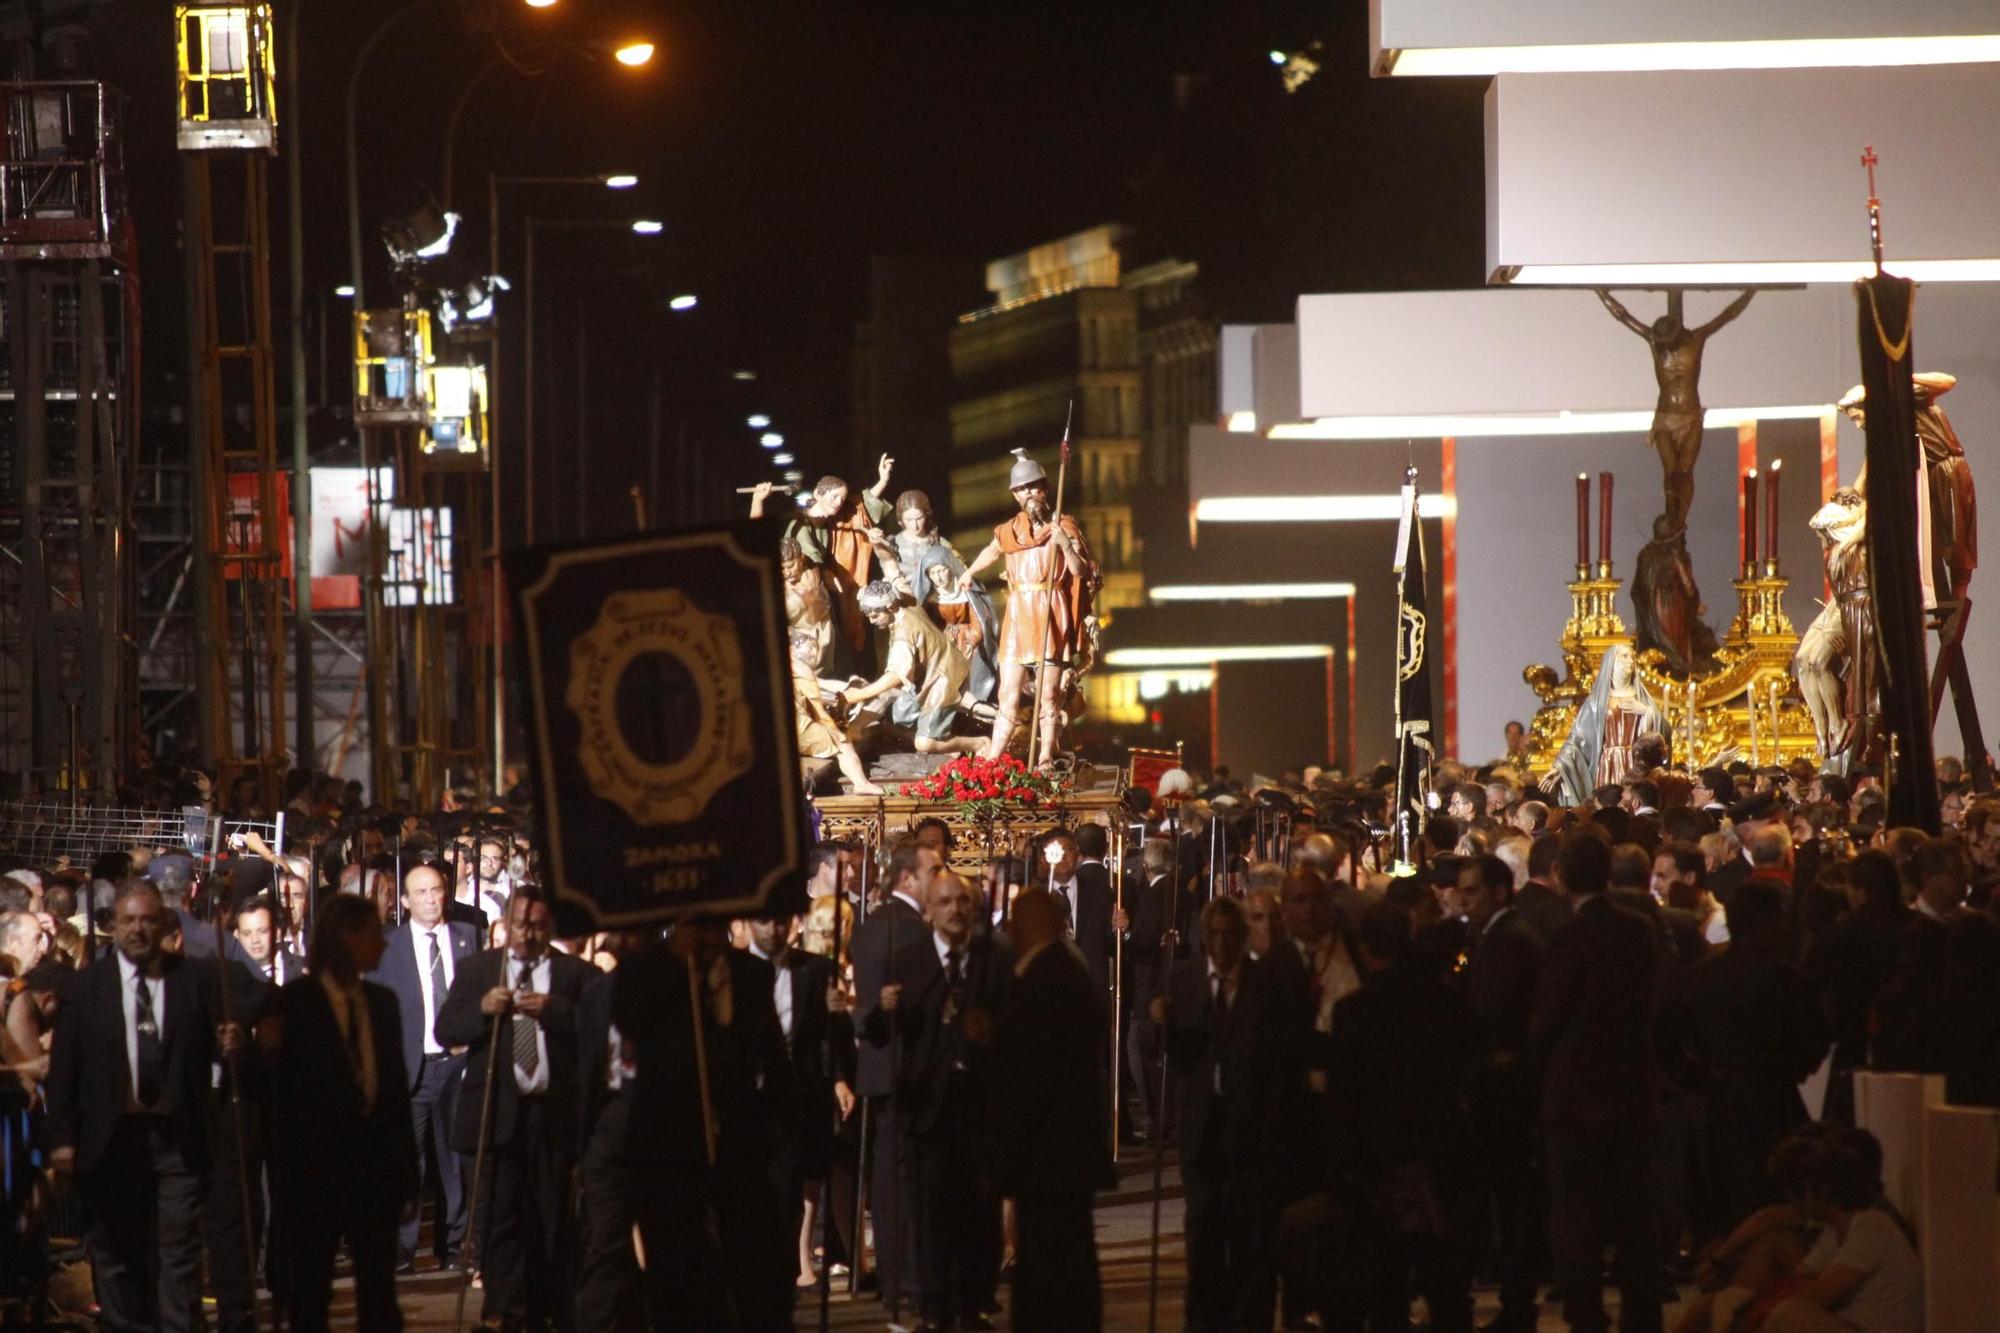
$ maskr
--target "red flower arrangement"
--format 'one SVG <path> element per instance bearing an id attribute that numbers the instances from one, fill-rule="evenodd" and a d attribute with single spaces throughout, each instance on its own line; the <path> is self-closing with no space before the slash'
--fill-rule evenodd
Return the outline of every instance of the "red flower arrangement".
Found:
<path id="1" fill-rule="evenodd" d="M 1055 805 L 1066 788 L 1061 780 L 1032 771 L 1020 759 L 1008 754 L 995 759 L 961 755 L 920 781 L 902 785 L 901 795 L 952 806 L 974 821 L 989 821 L 1015 812 L 1030 813 Z"/>

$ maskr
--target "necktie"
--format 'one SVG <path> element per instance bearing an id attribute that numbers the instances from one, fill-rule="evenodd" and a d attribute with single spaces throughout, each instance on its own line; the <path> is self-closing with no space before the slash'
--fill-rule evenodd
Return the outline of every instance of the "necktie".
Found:
<path id="1" fill-rule="evenodd" d="M 963 979 L 962 957 L 960 951 L 956 948 L 950 948 L 947 953 L 947 972 L 949 984 L 955 991 L 961 986 Z"/>
<path id="2" fill-rule="evenodd" d="M 447 987 L 441 951 L 436 931 L 432 930 L 427 935 L 429 941 L 430 1017 L 431 1024 L 434 1029 Z"/>
<path id="3" fill-rule="evenodd" d="M 537 1026 L 532 1018 L 516 1013 L 513 1018 L 513 1043 L 515 1063 L 524 1075 L 532 1077 L 538 1068 Z M 527 992 L 534 991 L 532 963 L 524 963 L 519 974 L 517 990 Z"/>
<path id="4" fill-rule="evenodd" d="M 160 1094 L 163 1071 L 163 1053 L 150 987 L 144 974 L 137 974 L 134 980 L 135 1012 L 135 1026 L 137 1038 L 137 1085 L 135 1089 L 136 1100 L 143 1108 L 156 1104 Z"/>

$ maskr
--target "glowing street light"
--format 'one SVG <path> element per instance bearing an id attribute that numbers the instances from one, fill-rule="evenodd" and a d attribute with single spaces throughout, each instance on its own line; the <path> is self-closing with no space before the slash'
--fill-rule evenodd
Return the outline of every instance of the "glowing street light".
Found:
<path id="1" fill-rule="evenodd" d="M 602 182 L 606 188 L 617 190 L 631 189 L 637 186 L 640 178 L 635 174 L 627 173 L 614 173 L 603 176 Z"/>
<path id="2" fill-rule="evenodd" d="M 757 373 L 751 370 L 737 370 L 732 372 L 731 377 L 734 381 L 751 382 L 757 380 Z"/>
<path id="3" fill-rule="evenodd" d="M 692 294 L 681 294 L 673 297 L 669 302 L 669 308 L 674 311 L 679 312 L 695 309 L 698 304 L 698 297 Z"/>
<path id="4" fill-rule="evenodd" d="M 355 287 L 350 284 L 340 284 L 333 290 L 336 297 L 343 299 L 352 299 L 355 295 Z"/>
<path id="5" fill-rule="evenodd" d="M 557 2 L 557 0 L 525 0 L 526 7 L 534 9 L 545 9 L 553 7 Z"/>
<path id="6" fill-rule="evenodd" d="M 780 452 L 773 455 L 771 460 L 774 465 L 781 467 L 785 467 L 790 465 L 795 461 L 792 455 L 784 452 Z"/>
<path id="7" fill-rule="evenodd" d="M 767 449 L 777 449 L 783 447 L 786 438 L 781 434 L 774 432 L 767 432 L 760 436 L 760 445 Z"/>
<path id="8" fill-rule="evenodd" d="M 658 235 L 664 230 L 664 224 L 660 220 L 641 218 L 633 221 L 630 225 L 633 232 L 642 235 Z"/>
<path id="9" fill-rule="evenodd" d="M 652 59 L 655 53 L 655 45 L 648 41 L 630 41 L 618 47 L 614 53 L 614 58 L 621 64 L 631 68 L 646 66 Z"/>
<path id="10" fill-rule="evenodd" d="M 753 429 L 762 430 L 771 426 L 771 418 L 765 414 L 760 413 L 749 416 L 746 420 L 746 424 Z"/>

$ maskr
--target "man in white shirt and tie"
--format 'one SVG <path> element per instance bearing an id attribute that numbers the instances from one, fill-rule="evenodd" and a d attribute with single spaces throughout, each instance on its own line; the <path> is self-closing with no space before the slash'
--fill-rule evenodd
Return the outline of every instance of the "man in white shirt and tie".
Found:
<path id="1" fill-rule="evenodd" d="M 479 951 L 475 930 L 464 922 L 446 922 L 446 879 L 441 869 L 420 863 L 405 872 L 402 900 L 405 920 L 385 932 L 386 945 L 379 969 L 369 978 L 396 993 L 401 1019 L 405 1065 L 411 1081 L 410 1100 L 421 1177 L 433 1163 L 439 1187 L 441 1224 L 433 1228 L 434 1247 L 441 1268 L 453 1265 L 463 1238 L 466 1219 L 460 1165 L 450 1143 L 463 1058 L 438 1041 L 434 1024 L 460 966 Z M 399 1233 L 399 1272 L 413 1272 L 420 1220 L 414 1215 L 403 1223 Z"/>

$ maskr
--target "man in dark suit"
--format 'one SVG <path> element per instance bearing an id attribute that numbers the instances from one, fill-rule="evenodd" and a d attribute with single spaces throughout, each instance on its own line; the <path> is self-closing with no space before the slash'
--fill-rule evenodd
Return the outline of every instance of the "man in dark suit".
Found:
<path id="1" fill-rule="evenodd" d="M 1514 908 L 1511 870 L 1496 856 L 1472 857 L 1459 868 L 1455 904 L 1468 923 L 1471 950 L 1465 993 L 1473 1026 L 1473 1046 L 1466 1088 L 1469 1121 L 1482 1138 L 1474 1168 L 1485 1203 L 1478 1215 L 1498 1238 L 1501 1313 L 1491 1328 L 1501 1333 L 1532 1333 L 1537 1321 L 1536 1238 L 1541 1234 L 1545 1206 L 1536 1181 L 1535 1086 L 1528 1031 L 1541 965 L 1542 943 Z"/>
<path id="2" fill-rule="evenodd" d="M 902 1033 L 895 1101 L 895 1119 L 916 1185 L 913 1215 L 920 1269 L 921 1315 L 927 1327 L 991 1328 L 984 1312 L 994 1296 L 1001 1251 L 1000 1200 L 991 1174 L 990 1115 L 993 1023 L 1005 993 L 1011 959 L 990 934 L 974 935 L 980 900 L 964 877 L 943 869 L 932 877 L 928 891 L 928 931 L 899 948 L 877 1010 L 896 1014 Z"/>
<path id="3" fill-rule="evenodd" d="M 892 953 L 928 934 L 922 909 L 930 878 L 942 862 L 934 850 L 908 843 L 894 850 L 884 877 L 889 892 L 855 927 L 853 946 L 858 1093 L 866 1102 L 868 1141 L 862 1146 L 871 1156 L 871 1169 L 867 1173 L 869 1209 L 874 1222 L 880 1297 L 893 1312 L 917 1307 L 919 1276 L 912 1216 L 914 1189 L 912 1164 L 898 1151 L 892 1097 L 900 1055 L 896 1047 L 899 1026 L 892 1016 L 879 1013 L 881 989 L 888 982 Z M 873 1030 L 887 1034 L 881 1043 L 867 1040 L 860 1035 Z"/>
<path id="4" fill-rule="evenodd" d="M 57 1015 L 46 1091 L 51 1171 L 75 1175 L 92 1216 L 87 1239 L 103 1328 L 120 1332 L 190 1329 L 200 1307 L 201 1201 L 210 1155 L 207 1114 L 212 1064 L 242 1046 L 241 1029 L 223 1014 L 214 962 L 170 954 L 163 947 L 173 921 L 157 889 L 137 881 L 121 890 L 113 907 L 111 952 L 77 975 Z"/>
<path id="5" fill-rule="evenodd" d="M 1729 910 L 1731 937 L 1729 948 L 1691 968 L 1673 1010 L 1674 1028 L 1691 1061 L 1695 1083 L 1707 1093 L 1707 1179 L 1715 1195 L 1717 1234 L 1722 1234 L 1758 1207 L 1781 1201 L 1766 1165 L 1777 1144 L 1808 1118 L 1798 1085 L 1816 1069 L 1831 1046 L 1831 1035 L 1821 1013 L 1817 993 L 1805 974 L 1783 957 L 1786 940 L 1784 890 L 1751 879 L 1738 888 Z"/>
<path id="6" fill-rule="evenodd" d="M 464 1060 L 437 1037 L 435 1023 L 462 967 L 480 951 L 473 928 L 446 920 L 447 888 L 441 870 L 421 864 L 406 871 L 402 893 L 404 922 L 387 930 L 380 963 L 369 979 L 395 993 L 401 1025 L 402 1066 L 410 1080 L 408 1099 L 418 1154 L 418 1175 L 423 1179 L 427 1162 L 434 1164 L 441 1198 L 433 1239 L 441 1268 L 455 1265 L 466 1224 L 464 1192 L 459 1161 L 451 1143 Z M 399 1235 L 399 1269 L 410 1272 L 419 1235 L 419 1218 L 413 1214 L 403 1221 Z"/>
<path id="7" fill-rule="evenodd" d="M 1337 1171 L 1371 1219 L 1360 1255 L 1344 1256 L 1339 1306 L 1326 1322 L 1331 1327 L 1357 1327 L 1364 1311 L 1375 1329 L 1399 1328 L 1407 1319 L 1411 1274 L 1430 1311 L 1432 1329 L 1466 1332 L 1471 1328 L 1470 1269 L 1461 1241 L 1469 1175 L 1460 1100 L 1470 1034 L 1461 999 L 1412 937 L 1409 913 L 1396 901 L 1384 900 L 1366 908 L 1355 929 L 1355 956 L 1365 979 L 1361 988 L 1336 1003 L 1329 1041 L 1330 1146 Z"/>
<path id="8" fill-rule="evenodd" d="M 1092 1033 L 1102 1022 L 1101 1005 L 1079 956 L 1066 940 L 1058 908 L 1045 891 L 1031 890 L 1017 898 L 1009 927 L 1016 960 L 996 1035 L 995 1072 L 999 1184 L 1002 1195 L 1016 1202 L 1017 1249 L 1010 1316 L 1013 1328 L 1088 1333 L 1102 1325 L 1101 1287 L 1092 1216 L 1095 1192 L 1117 1183 L 1106 1135 L 1100 1130 L 1106 1114 Z"/>
<path id="9" fill-rule="evenodd" d="M 631 1238 L 637 1203 L 627 1159 L 630 1088 L 636 1071 L 623 1037 L 611 1020 L 613 977 L 603 973 L 586 987 L 579 1009 L 578 1224 L 579 1257 L 575 1297 L 575 1326 L 579 1333 L 631 1333 L 644 1327 L 637 1264 Z M 644 947 L 643 934 L 626 934 L 614 946 L 621 959 Z"/>
<path id="10" fill-rule="evenodd" d="M 1546 832 L 1535 836 L 1528 858 L 1528 882 L 1516 891 L 1513 902 L 1514 910 L 1542 944 L 1546 945 L 1557 929 L 1570 918 L 1574 907 L 1556 885 L 1555 868 L 1562 840 L 1560 833 Z"/>
<path id="11" fill-rule="evenodd" d="M 637 1057 L 636 1081 L 626 1094 L 635 1131 L 627 1147 L 647 1263 L 643 1280 L 651 1326 L 660 1333 L 701 1333 L 717 1328 L 790 1329 L 796 1270 L 787 1207 L 769 1180 L 769 1160 L 784 1151 L 798 1112 L 791 1062 L 775 1010 L 773 969 L 747 952 L 729 949 L 723 921 L 693 917 L 679 922 L 665 945 L 625 956 L 613 975 L 612 1017 Z M 694 1003 L 698 1006 L 710 1097 L 708 1118 L 698 1095 Z"/>
<path id="12" fill-rule="evenodd" d="M 1044 855 L 1050 891 L 1065 911 L 1070 933 L 1086 963 L 1094 987 L 1110 994 L 1113 940 L 1112 917 L 1114 905 L 1108 872 L 1102 860 L 1106 836 L 1101 825 L 1086 824 L 1073 833 L 1060 829 L 1046 836 Z M 1093 859 L 1082 845 L 1087 838 L 1099 853 Z M 1046 847 L 1059 849 L 1059 860 L 1047 860 Z"/>
<path id="13" fill-rule="evenodd" d="M 363 972 L 378 962 L 385 946 L 380 920 L 372 901 L 340 895 L 325 903 L 314 936 L 314 976 L 293 979 L 280 993 L 275 1012 L 262 1033 L 272 1064 L 271 1095 L 274 1137 L 272 1175 L 291 1274 L 285 1301 L 296 1333 L 326 1330 L 337 1245 L 345 1238 L 354 1269 L 358 1326 L 392 1333 L 403 1326 L 395 1291 L 396 1234 L 400 1212 L 417 1194 L 421 1179 L 411 1118 L 398 1001 L 389 989 L 362 980 Z"/>
<path id="14" fill-rule="evenodd" d="M 1653 1017 L 1659 954 L 1651 926 L 1607 898 L 1611 851 L 1602 834 L 1588 828 L 1566 835 L 1556 869 L 1563 888 L 1577 907 L 1571 920 L 1558 930 L 1545 951 L 1529 1035 L 1545 1073 L 1540 1106 L 1548 1162 L 1552 1241 L 1557 1279 L 1570 1329 L 1600 1333 L 1608 1327 L 1601 1300 L 1602 1258 L 1607 1242 L 1615 1245 L 1622 1306 L 1620 1328 L 1635 1333 L 1658 1333 L 1662 1325 L 1662 1271 L 1658 1216 L 1659 1184 L 1655 1157 L 1659 1115 Z"/>
<path id="15" fill-rule="evenodd" d="M 771 965 L 775 974 L 774 1003 L 787 1044 L 798 1089 L 800 1117 L 792 1137 L 795 1153 L 772 1162 L 773 1178 L 792 1207 L 800 1239 L 799 1283 L 806 1286 L 811 1275 L 811 1228 L 817 1212 L 818 1197 L 832 1158 L 834 1127 L 842 1112 L 836 1108 L 836 1085 L 828 997 L 834 974 L 830 958 L 790 946 L 798 917 L 786 916 L 751 920 L 749 952 Z M 853 1093 L 846 1089 L 845 1104 L 851 1111 Z"/>
<path id="16" fill-rule="evenodd" d="M 242 906 L 236 914 L 234 934 L 247 956 L 249 966 L 274 987 L 282 987 L 305 973 L 305 959 L 291 950 L 278 947 L 283 911 L 271 897 L 260 895 Z"/>
<path id="17" fill-rule="evenodd" d="M 484 951 L 467 960 L 452 983 L 435 1025 L 439 1041 L 467 1052 L 452 1141 L 460 1153 L 475 1153 L 480 1144 L 483 1098 L 490 1081 L 492 1100 L 480 1194 L 484 1210 L 477 1254 L 484 1287 L 482 1318 L 512 1328 L 562 1317 L 559 1290 L 565 1263 L 568 1170 L 574 1152 L 579 1095 L 577 1006 L 597 971 L 587 963 L 549 949 L 552 921 L 547 903 L 523 890 L 509 901 L 507 948 Z"/>
<path id="18" fill-rule="evenodd" d="M 1150 1017 L 1150 1000 L 1163 992 L 1167 971 L 1175 960 L 1186 953 L 1196 905 L 1185 866 L 1176 864 L 1175 842 L 1165 837 L 1148 838 L 1141 849 L 1142 886 L 1127 897 L 1125 908 L 1113 910 L 1113 927 L 1124 933 L 1126 991 L 1133 1005 L 1126 1046 L 1131 1075 L 1138 1092 L 1133 1118 L 1135 1133 L 1142 1137 L 1167 1134 L 1168 1106 L 1160 1101 L 1160 1030 Z"/>
<path id="19" fill-rule="evenodd" d="M 1282 1034 L 1272 1014 L 1268 967 L 1247 960 L 1248 925 L 1238 900 L 1217 897 L 1201 915 L 1202 953 L 1174 964 L 1164 996 L 1155 998 L 1152 1016 L 1166 1025 L 1170 1064 L 1179 1071 L 1181 1172 L 1186 1199 L 1188 1329 L 1213 1330 L 1271 1326 L 1275 1292 L 1260 1253 L 1270 1241 L 1266 1181 L 1279 1163 L 1274 1147 L 1279 1088 L 1278 1056 Z"/>

